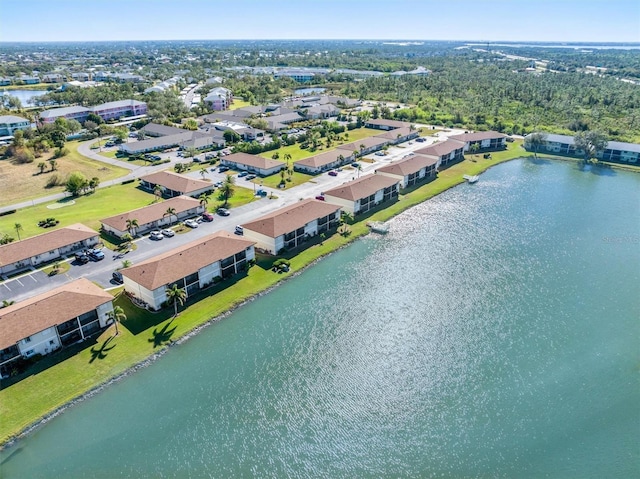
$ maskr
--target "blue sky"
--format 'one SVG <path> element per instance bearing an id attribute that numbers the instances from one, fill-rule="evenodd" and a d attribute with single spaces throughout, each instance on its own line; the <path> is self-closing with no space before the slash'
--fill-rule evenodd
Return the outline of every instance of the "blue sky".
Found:
<path id="1" fill-rule="evenodd" d="M 416 39 L 434 40 L 640 42 L 640 0 L 323 0 L 0 0 L 0 41 L 90 41 L 119 40 L 211 39 Z"/>

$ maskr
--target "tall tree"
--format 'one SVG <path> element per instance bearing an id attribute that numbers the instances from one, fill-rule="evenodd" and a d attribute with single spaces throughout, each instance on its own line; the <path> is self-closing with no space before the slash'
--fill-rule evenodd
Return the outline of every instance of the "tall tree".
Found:
<path id="1" fill-rule="evenodd" d="M 547 136 L 541 132 L 535 132 L 528 135 L 525 139 L 525 148 L 534 150 L 534 156 L 537 160 L 537 154 L 540 147 L 545 144 Z"/>
<path id="2" fill-rule="evenodd" d="M 135 230 L 139 225 L 138 220 L 134 218 L 132 218 L 126 220 L 126 225 L 127 229 L 133 238 L 134 235 L 135 237 Z"/>
<path id="3" fill-rule="evenodd" d="M 171 218 L 172 216 L 176 215 L 176 219 L 177 217 L 175 208 L 171 207 L 169 207 L 165 212 L 163 215 L 163 217 L 165 216 L 169 216 L 170 224 L 172 223 Z"/>
<path id="4" fill-rule="evenodd" d="M 200 195 L 199 198 L 200 205 L 204 207 L 206 211 L 206 208 L 209 202 L 209 195 L 203 193 L 203 194 Z"/>
<path id="5" fill-rule="evenodd" d="M 228 174 L 221 188 L 221 192 L 224 198 L 224 204 L 225 208 L 228 204 L 228 201 L 233 195 L 235 191 L 234 186 L 234 177 Z"/>
<path id="6" fill-rule="evenodd" d="M 574 137 L 574 143 L 576 150 L 582 150 L 584 157 L 584 161 L 587 162 L 593 158 L 597 158 L 598 154 L 604 151 L 608 142 L 607 138 L 604 133 L 597 131 L 587 131 L 585 132 L 578 132 Z"/>
<path id="7" fill-rule="evenodd" d="M 166 294 L 168 302 L 169 303 L 174 305 L 174 317 L 177 316 L 178 309 L 178 302 L 182 306 L 184 303 L 187 296 L 186 290 L 177 286 L 177 284 L 174 284 L 170 287 L 165 288 Z"/>
<path id="8" fill-rule="evenodd" d="M 157 184 L 154 186 L 153 193 L 156 198 L 155 202 L 156 201 L 159 201 L 162 195 L 162 187 L 159 185 Z"/>
<path id="9" fill-rule="evenodd" d="M 113 310 L 108 312 L 107 315 L 108 319 L 112 320 L 115 325 L 115 336 L 119 335 L 118 323 L 126 320 L 127 317 L 122 307 L 116 305 Z"/>
<path id="10" fill-rule="evenodd" d="M 20 231 L 23 231 L 23 228 L 21 224 L 19 223 L 15 223 L 14 226 L 14 228 L 17 234 L 18 238 L 19 242 L 20 240 Z"/>

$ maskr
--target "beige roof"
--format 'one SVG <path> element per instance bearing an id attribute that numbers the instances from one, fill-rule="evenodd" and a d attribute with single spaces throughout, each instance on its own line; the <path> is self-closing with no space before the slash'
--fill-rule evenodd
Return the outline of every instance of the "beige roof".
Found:
<path id="1" fill-rule="evenodd" d="M 82 224 L 78 223 L 65 227 L 61 228 L 19 241 L 0 246 L 0 266 L 7 265 L 36 256 L 40 254 L 94 237 L 98 237 L 98 233 Z"/>
<path id="2" fill-rule="evenodd" d="M 241 225 L 246 230 L 250 230 L 274 238 L 293 231 L 316 219 L 324 217 L 339 210 L 341 207 L 313 199 L 306 199 L 290 206 L 285 207 L 251 222 Z"/>
<path id="3" fill-rule="evenodd" d="M 196 179 L 168 171 L 161 171 L 144 176 L 139 179 L 152 184 L 157 184 L 171 190 L 186 194 L 203 189 L 212 188 L 212 184 L 209 182 Z"/>
<path id="4" fill-rule="evenodd" d="M 304 159 L 300 160 L 295 163 L 297 165 L 301 165 L 311 167 L 321 167 L 328 164 L 338 161 L 339 156 L 341 155 L 345 158 L 353 157 L 353 150 L 349 150 L 340 148 L 334 150 L 326 152 Z"/>
<path id="5" fill-rule="evenodd" d="M 443 142 L 438 142 L 421 149 L 414 151 L 418 154 L 431 155 L 439 157 L 447 155 L 456 150 L 460 149 L 464 147 L 464 143 L 461 141 L 449 139 Z"/>
<path id="6" fill-rule="evenodd" d="M 0 309 L 0 349 L 4 349 L 29 336 L 79 316 L 113 300 L 113 296 L 103 290 L 87 279 L 79 279 L 72 282 L 13 305 Z"/>
<path id="7" fill-rule="evenodd" d="M 120 271 L 123 275 L 149 290 L 153 290 L 176 281 L 196 272 L 204 267 L 243 251 L 256 243 L 222 231 L 220 231 L 182 246 Z"/>
<path id="8" fill-rule="evenodd" d="M 370 125 L 387 126 L 392 128 L 396 128 L 409 127 L 411 123 L 396 120 L 384 119 L 370 119 L 365 122 L 365 124 Z"/>
<path id="9" fill-rule="evenodd" d="M 326 191 L 324 196 L 332 196 L 352 201 L 358 200 L 374 194 L 380 190 L 399 183 L 397 179 L 381 175 L 369 175 L 362 178 L 346 183 L 339 187 Z"/>
<path id="10" fill-rule="evenodd" d="M 381 138 L 391 140 L 397 140 L 398 136 L 402 137 L 409 136 L 414 131 L 407 127 L 401 127 L 403 128 L 392 129 L 394 130 L 387 131 L 376 136 L 376 138 Z"/>
<path id="11" fill-rule="evenodd" d="M 465 133 L 457 135 L 451 136 L 450 139 L 460 140 L 465 142 L 478 141 L 490 139 L 506 138 L 507 135 L 494 131 L 478 131 L 480 132 L 469 133 Z"/>
<path id="12" fill-rule="evenodd" d="M 422 169 L 434 165 L 439 161 L 435 158 L 431 158 L 421 155 L 414 155 L 408 158 L 393 162 L 385 166 L 378 168 L 376 171 L 402 176 L 405 176 L 419 172 Z"/>
<path id="13" fill-rule="evenodd" d="M 197 208 L 200 204 L 198 200 L 187 196 L 182 195 L 162 202 L 155 203 L 145 207 L 133 210 L 114 216 L 100 220 L 102 224 L 107 225 L 119 231 L 125 231 L 127 228 L 127 220 L 136 220 L 140 226 L 159 220 L 163 219 L 168 208 L 173 208 L 178 214 L 193 208 Z"/>
<path id="14" fill-rule="evenodd" d="M 260 169 L 269 169 L 280 166 L 285 167 L 284 163 L 279 161 L 245 153 L 234 153 L 223 158 L 224 162 L 232 162 Z"/>
<path id="15" fill-rule="evenodd" d="M 370 147 L 384 145 L 388 143 L 389 140 L 373 136 L 375 137 L 369 137 L 356 141 L 346 144 L 341 145 L 340 148 L 345 149 L 349 149 L 352 151 L 356 150 L 359 151 L 360 149 L 360 145 L 364 145 L 366 149 Z"/>

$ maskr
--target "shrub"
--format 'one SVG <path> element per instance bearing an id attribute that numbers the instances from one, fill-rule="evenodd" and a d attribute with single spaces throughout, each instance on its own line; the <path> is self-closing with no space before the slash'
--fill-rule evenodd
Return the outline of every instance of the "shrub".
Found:
<path id="1" fill-rule="evenodd" d="M 58 186 L 62 184 L 59 175 L 55 174 L 49 176 L 45 185 L 45 188 L 52 188 L 56 186 Z"/>
<path id="2" fill-rule="evenodd" d="M 32 152 L 26 149 L 22 149 L 18 151 L 17 150 L 14 156 L 14 161 L 19 164 L 25 164 L 34 162 L 35 158 Z"/>
<path id="3" fill-rule="evenodd" d="M 69 149 L 64 147 L 60 147 L 62 148 L 56 148 L 54 154 L 54 158 L 60 158 L 65 156 L 69 154 Z"/>

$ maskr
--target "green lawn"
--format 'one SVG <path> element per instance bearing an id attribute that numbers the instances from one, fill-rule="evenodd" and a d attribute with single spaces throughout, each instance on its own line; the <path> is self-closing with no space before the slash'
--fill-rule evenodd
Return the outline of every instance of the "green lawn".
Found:
<path id="1" fill-rule="evenodd" d="M 284 155 L 289 153 L 293 162 L 338 148 L 342 145 L 348 143 L 384 133 L 384 131 L 366 128 L 359 128 L 341 134 L 342 140 L 338 141 L 334 141 L 330 148 L 326 148 L 324 140 L 321 147 L 314 151 L 310 149 L 301 149 L 299 144 L 284 146 L 276 150 L 261 153 L 260 156 L 271 159 L 275 153 L 279 154 L 278 160 L 284 162 Z"/>
<path id="2" fill-rule="evenodd" d="M 367 220 L 383 221 L 463 181 L 462 174 L 476 174 L 498 163 L 522 156 L 530 156 L 521 149 L 519 142 L 513 142 L 505 152 L 493 153 L 491 160 L 464 161 L 441 172 L 436 180 L 401 195 L 399 201 L 388 207 L 380 210 L 350 226 L 351 233 L 347 238 L 336 234 L 321 242 L 317 242 L 297 254 L 289 253 L 291 260 L 291 272 L 277 275 L 268 269 L 271 260 L 264 258 L 245 275 L 231 279 L 201 293 L 186 304 L 177 318 L 171 318 L 172 308 L 154 315 L 137 309 L 122 295 L 114 303 L 123 307 L 128 318 L 120 327 L 120 335 L 113 338 L 114 326 L 110 327 L 92 342 L 76 346 L 45 358 L 31 368 L 19 382 L 9 383 L 0 393 L 0 444 L 49 412 L 131 367 L 208 320 L 234 307 L 259 292 L 274 285 L 324 255 L 333 251 L 368 232 Z"/>
<path id="3" fill-rule="evenodd" d="M 287 189 L 294 187 L 311 180 L 316 176 L 295 171 L 294 172 L 291 177 L 289 175 L 285 175 L 286 190 Z M 260 185 L 261 182 L 265 186 L 272 188 L 278 189 L 278 186 L 282 179 L 280 174 L 276 174 L 263 178 L 257 178 L 251 181 Z M 291 181 L 287 181 L 291 178 Z"/>
<path id="4" fill-rule="evenodd" d="M 229 110 L 233 110 L 241 108 L 252 105 L 248 102 L 243 100 L 237 99 L 234 98 L 233 103 L 229 106 Z"/>
<path id="5" fill-rule="evenodd" d="M 247 204 L 258 199 L 254 194 L 253 190 L 247 189 L 248 188 L 235 187 L 233 196 L 229 200 L 227 208 L 233 208 Z M 208 211 L 215 212 L 219 207 L 223 207 L 224 199 L 220 197 L 219 190 L 216 190 L 211 196 L 210 200 L 207 206 Z M 244 181 L 242 178 L 240 181 Z"/>
<path id="6" fill-rule="evenodd" d="M 147 205 L 154 201 L 154 195 L 136 188 L 136 182 L 125 185 L 119 185 L 97 189 L 95 193 L 80 196 L 76 198 L 68 198 L 55 202 L 28 207 L 20 210 L 13 214 L 0 217 L 0 232 L 15 235 L 14 227 L 15 223 L 20 223 L 23 229 L 20 233 L 21 239 L 50 231 L 37 226 L 38 221 L 51 217 L 60 221 L 57 228 L 80 222 L 93 229 L 99 230 L 100 224 L 98 220 Z M 47 208 L 48 205 L 61 206 L 54 209 Z"/>

